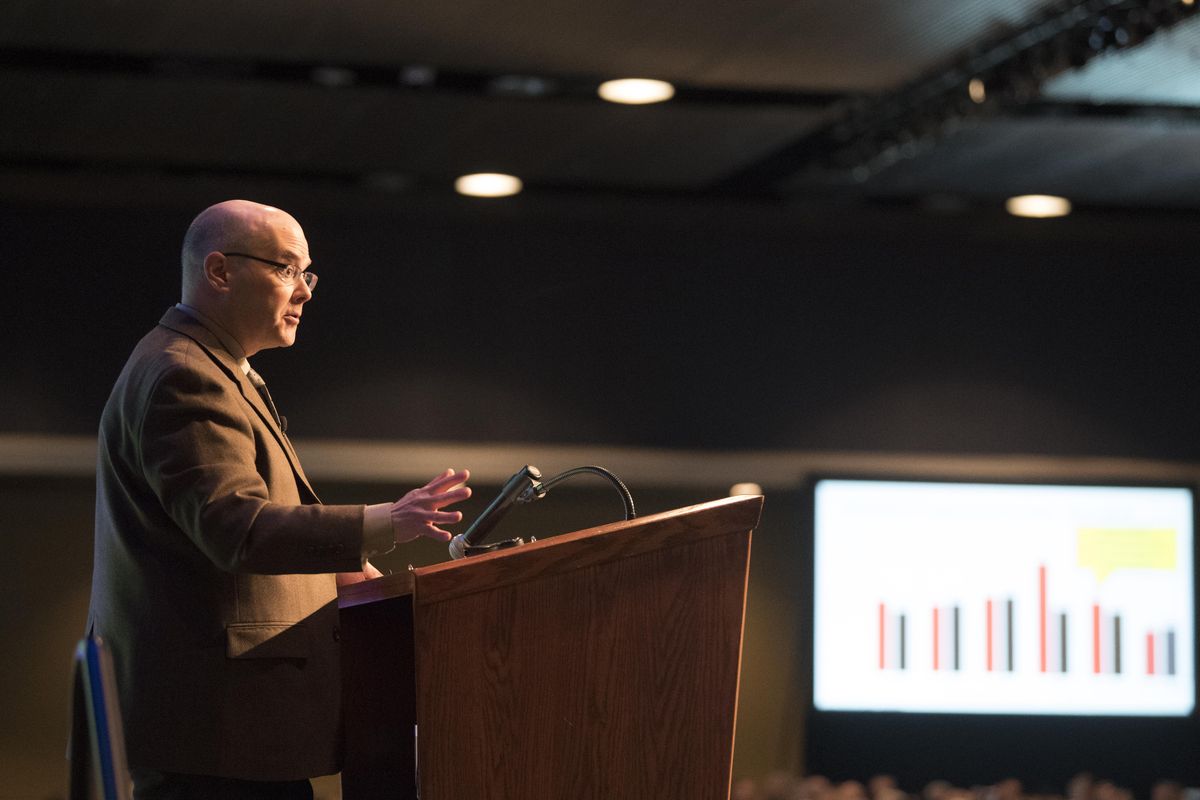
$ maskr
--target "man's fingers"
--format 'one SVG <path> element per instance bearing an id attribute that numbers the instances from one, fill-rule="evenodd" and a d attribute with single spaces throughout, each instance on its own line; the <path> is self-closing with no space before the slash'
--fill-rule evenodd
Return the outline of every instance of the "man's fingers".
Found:
<path id="1" fill-rule="evenodd" d="M 438 494 L 428 498 L 428 504 L 433 508 L 441 508 L 448 505 L 462 501 L 470 497 L 472 494 L 470 487 L 461 487 L 456 489 Z"/>
<path id="2" fill-rule="evenodd" d="M 461 486 L 442 492 L 431 491 L 424 487 L 420 490 L 416 490 L 406 497 L 415 505 L 431 508 L 440 508 L 470 498 L 473 493 L 470 487 Z"/>
<path id="3" fill-rule="evenodd" d="M 453 524 L 461 521 L 463 516 L 461 512 L 455 511 L 451 512 L 441 511 L 427 511 L 420 515 L 424 520 L 432 524 Z"/>
<path id="4" fill-rule="evenodd" d="M 430 526 L 423 534 L 424 537 L 440 541 L 447 542 L 452 538 L 452 534 L 449 532 L 433 526 Z"/>
<path id="5" fill-rule="evenodd" d="M 466 470 L 448 469 L 423 486 L 410 492 L 392 505 L 392 523 L 398 541 L 408 541 L 418 536 L 444 542 L 452 539 L 452 533 L 437 526 L 462 522 L 463 516 L 460 511 L 442 511 L 441 508 L 469 498 L 473 492 L 464 484 L 471 474 Z"/>
<path id="6" fill-rule="evenodd" d="M 469 479 L 470 475 L 469 470 L 456 471 L 448 468 L 445 472 L 428 482 L 424 488 L 434 491 L 441 491 L 448 487 L 463 483 Z"/>
<path id="7" fill-rule="evenodd" d="M 415 491 L 407 495 L 398 502 L 407 507 L 412 507 L 424 509 L 438 509 L 465 500 L 471 496 L 473 491 L 468 487 L 461 487 L 450 491 L 441 493 L 428 494 L 421 490 Z"/>
<path id="8" fill-rule="evenodd" d="M 457 471 L 452 468 L 448 469 L 436 476 L 427 483 L 425 487 L 435 489 L 450 485 L 464 481 L 470 476 L 468 470 Z"/>

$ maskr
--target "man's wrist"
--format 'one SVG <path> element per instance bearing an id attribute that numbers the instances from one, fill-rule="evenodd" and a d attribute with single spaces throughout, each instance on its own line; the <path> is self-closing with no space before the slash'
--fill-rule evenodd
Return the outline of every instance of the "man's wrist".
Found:
<path id="1" fill-rule="evenodd" d="M 362 553 L 363 561 L 373 557 L 391 552 L 396 546 L 395 538 L 392 528 L 390 511 L 391 503 L 379 503 L 365 506 L 363 518 L 363 546 Z"/>

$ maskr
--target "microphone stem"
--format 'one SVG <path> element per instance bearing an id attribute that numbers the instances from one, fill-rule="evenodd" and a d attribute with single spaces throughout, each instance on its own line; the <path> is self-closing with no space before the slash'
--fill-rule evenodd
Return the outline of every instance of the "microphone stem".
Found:
<path id="1" fill-rule="evenodd" d="M 625 519 L 630 520 L 636 518 L 636 512 L 632 496 L 626 485 L 615 474 L 604 468 L 592 465 L 570 469 L 542 483 L 543 493 L 547 492 L 551 487 L 565 479 L 581 473 L 589 472 L 600 475 L 610 481 L 620 494 L 625 508 Z"/>

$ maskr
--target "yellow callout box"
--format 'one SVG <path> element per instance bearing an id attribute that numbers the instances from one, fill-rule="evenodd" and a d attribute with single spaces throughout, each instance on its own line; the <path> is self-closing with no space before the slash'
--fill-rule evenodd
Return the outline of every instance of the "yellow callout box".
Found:
<path id="1" fill-rule="evenodd" d="M 1125 568 L 1174 569 L 1176 565 L 1176 531 L 1171 529 L 1097 528 L 1078 529 L 1077 542 L 1078 566 L 1092 568 L 1098 581 L 1104 581 L 1114 570 Z"/>

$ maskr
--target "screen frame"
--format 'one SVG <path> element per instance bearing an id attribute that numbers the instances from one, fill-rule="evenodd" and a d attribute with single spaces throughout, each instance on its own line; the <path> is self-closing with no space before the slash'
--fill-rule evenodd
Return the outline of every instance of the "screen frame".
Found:
<path id="1" fill-rule="evenodd" d="M 933 779 L 946 779 L 965 787 L 1017 775 L 1038 791 L 1062 793 L 1067 779 L 1076 773 L 1109 770 L 1108 775 L 1145 790 L 1158 778 L 1172 778 L 1191 785 L 1200 785 L 1200 667 L 1200 551 L 1200 486 L 1195 481 L 1137 477 L 1058 474 L 1042 477 L 1032 469 L 1027 477 L 990 474 L 985 470 L 938 472 L 862 471 L 820 471 L 806 475 L 800 489 L 802 552 L 805 564 L 799 577 L 806 607 L 800 617 L 805 628 L 799 637 L 800 677 L 803 683 L 805 723 L 802 758 L 807 770 L 839 780 L 866 780 L 871 774 L 894 774 L 906 790 L 914 791 Z M 1182 489 L 1190 492 L 1192 512 L 1193 691 L 1196 700 L 1190 714 L 1179 716 L 969 713 L 897 711 L 839 711 L 818 709 L 814 704 L 816 611 L 816 489 L 821 482 L 834 480 L 911 483 L 1154 488 Z M 1160 748 L 1158 755 L 1149 757 L 1129 742 L 1155 742 Z"/>

